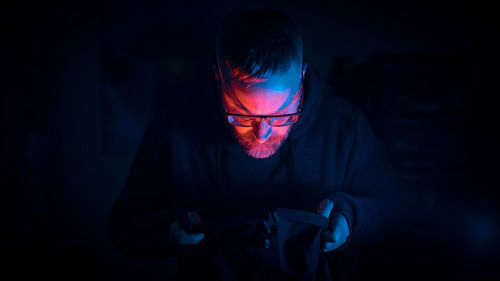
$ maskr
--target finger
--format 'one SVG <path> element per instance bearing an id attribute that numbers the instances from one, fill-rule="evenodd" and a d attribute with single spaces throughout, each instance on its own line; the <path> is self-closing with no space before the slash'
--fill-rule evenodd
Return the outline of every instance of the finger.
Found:
<path id="1" fill-rule="evenodd" d="M 269 215 L 267 220 L 264 220 L 263 223 L 266 231 L 268 235 L 269 234 L 271 233 L 271 228 L 272 222 L 271 224 L 270 217 L 272 215 Z"/>
<path id="2" fill-rule="evenodd" d="M 328 242 L 334 243 L 341 242 L 342 238 L 343 237 L 340 237 L 339 233 L 335 231 L 324 231 L 322 235 L 322 241 L 325 243 L 330 243 Z"/>
<path id="3" fill-rule="evenodd" d="M 333 251 L 338 248 L 340 247 L 341 243 L 326 242 L 321 249 L 321 252 L 326 253 Z"/>
<path id="4" fill-rule="evenodd" d="M 174 221 L 170 226 L 169 233 L 171 235 L 169 235 L 171 239 L 177 242 L 179 239 L 180 241 L 180 237 L 182 229 L 181 229 L 178 221 Z"/>
<path id="5" fill-rule="evenodd" d="M 184 231 L 183 230 L 180 226 L 178 221 L 174 221 L 170 226 L 169 237 L 169 242 L 175 245 L 179 245 L 184 242 L 182 239 Z"/>
<path id="6" fill-rule="evenodd" d="M 272 214 L 273 218 L 276 223 L 279 223 L 279 219 L 280 221 L 277 211 L 274 211 Z"/>
<path id="7" fill-rule="evenodd" d="M 197 212 L 193 211 L 189 211 L 188 213 L 187 211 L 187 218 L 189 225 L 193 226 L 194 225 L 201 223 L 202 221 L 200 217 Z"/>
<path id="8" fill-rule="evenodd" d="M 181 234 L 179 242 L 180 245 L 192 245 L 200 243 L 205 237 L 205 234 L 203 233 L 197 233 L 193 234 L 187 233 L 184 231 L 182 231 Z"/>
<path id="9" fill-rule="evenodd" d="M 325 218 L 329 218 L 334 205 L 332 201 L 328 199 L 323 199 L 325 200 L 322 200 L 317 209 L 317 214 L 324 216 Z"/>
<path id="10" fill-rule="evenodd" d="M 331 229 L 332 231 L 339 228 L 340 224 L 341 224 L 340 217 L 341 216 L 335 216 L 331 221 L 330 227 L 330 231 Z"/>
<path id="11" fill-rule="evenodd" d="M 274 211 L 269 213 L 267 219 L 263 222 L 266 230 L 267 234 L 270 234 L 272 231 L 272 227 L 273 225 L 277 225 L 279 222 L 279 217 L 276 211 Z"/>
<path id="12" fill-rule="evenodd" d="M 265 248 L 270 248 L 270 242 L 268 238 L 266 238 L 265 241 Z"/>
<path id="13" fill-rule="evenodd" d="M 330 231 L 332 231 L 332 237 L 335 242 L 343 242 L 347 241 L 347 237 L 348 237 L 350 233 L 348 225 L 346 218 L 342 215 L 337 215 L 339 216 L 335 216 L 332 220 L 331 227 Z"/>
<path id="14" fill-rule="evenodd" d="M 341 243 L 341 244 L 348 240 L 346 238 L 346 237 L 342 235 L 343 234 L 337 231 L 333 231 L 335 232 L 326 232 L 323 234 L 322 241 L 325 243 Z"/>

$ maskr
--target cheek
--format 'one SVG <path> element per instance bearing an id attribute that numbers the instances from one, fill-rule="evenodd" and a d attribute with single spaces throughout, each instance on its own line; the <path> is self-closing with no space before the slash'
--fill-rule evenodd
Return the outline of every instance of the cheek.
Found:
<path id="1" fill-rule="evenodd" d="M 239 135 L 243 135 L 246 134 L 251 131 L 252 128 L 250 127 L 243 127 L 233 126 L 233 130 Z"/>
<path id="2" fill-rule="evenodd" d="M 278 135 L 285 135 L 287 132 L 289 128 L 289 126 L 286 126 L 282 127 L 274 127 L 272 130 L 274 131 L 271 133 Z"/>
<path id="3" fill-rule="evenodd" d="M 251 133 L 252 133 L 253 128 L 251 127 L 243 127 L 233 126 L 233 129 L 236 134 L 241 136 L 250 134 Z M 278 136 L 279 135 L 285 135 L 287 132 L 289 128 L 289 126 L 285 126 L 287 127 L 274 127 L 270 129 L 272 130 L 271 134 L 274 135 Z"/>
<path id="4" fill-rule="evenodd" d="M 244 127 L 232 126 L 233 132 L 236 137 L 242 139 L 246 139 L 244 140 L 252 142 L 255 140 L 253 136 L 253 128 L 251 127 Z M 271 128 L 272 132 L 271 133 L 271 140 L 277 141 L 282 139 L 287 134 L 290 127 L 291 126 L 286 126 L 284 127 L 275 127 Z"/>

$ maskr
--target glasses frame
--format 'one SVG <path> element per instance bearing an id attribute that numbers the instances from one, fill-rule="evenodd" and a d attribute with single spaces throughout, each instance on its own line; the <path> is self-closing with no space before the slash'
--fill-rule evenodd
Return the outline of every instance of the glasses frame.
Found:
<path id="1" fill-rule="evenodd" d="M 275 118 L 292 116 L 299 115 L 299 117 L 302 113 L 303 95 L 303 77 L 301 77 L 300 87 L 299 92 L 300 90 L 300 103 L 299 108 L 297 112 L 293 113 L 278 115 L 251 115 L 239 114 L 235 114 L 224 112 L 225 116 L 226 116 L 226 120 L 229 124 L 233 126 L 244 127 L 251 127 L 255 125 L 248 125 L 250 126 L 231 124 L 227 119 L 227 117 L 232 116 L 245 117 L 256 118 L 258 121 L 254 124 L 260 124 L 263 118 L 271 127 L 281 127 L 293 125 L 294 123 L 286 125 L 271 125 L 269 122 L 269 118 Z"/>

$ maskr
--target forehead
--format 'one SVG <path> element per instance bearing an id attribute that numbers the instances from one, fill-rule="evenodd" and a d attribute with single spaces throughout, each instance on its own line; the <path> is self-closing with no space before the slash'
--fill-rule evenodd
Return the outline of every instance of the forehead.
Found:
<path id="1" fill-rule="evenodd" d="M 289 113 L 290 109 L 294 111 L 292 107 L 299 96 L 297 95 L 300 85 L 301 64 L 297 63 L 293 63 L 287 70 L 279 72 L 262 79 L 246 79 L 242 81 L 233 77 L 232 73 L 226 68 L 225 71 L 221 71 L 221 84 L 223 92 L 223 101 L 227 111 L 239 114 L 262 115 L 270 115 L 283 113 Z"/>

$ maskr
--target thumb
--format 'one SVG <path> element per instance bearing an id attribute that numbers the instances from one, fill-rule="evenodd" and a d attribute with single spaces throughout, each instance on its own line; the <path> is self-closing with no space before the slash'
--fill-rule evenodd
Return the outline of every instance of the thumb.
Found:
<path id="1" fill-rule="evenodd" d="M 198 213 L 194 211 L 191 211 L 187 212 L 187 221 L 190 226 L 194 226 L 194 225 L 202 223 L 202 221 Z"/>
<path id="2" fill-rule="evenodd" d="M 205 237 L 205 234 L 203 233 L 195 233 L 197 234 L 192 234 L 191 238 L 193 243 L 193 244 L 197 244 L 201 242 Z"/>
<path id="3" fill-rule="evenodd" d="M 321 201 L 316 211 L 317 213 L 318 214 L 324 216 L 325 218 L 329 218 L 331 214 L 332 208 L 333 210 L 334 205 L 332 201 L 328 199 L 325 199 Z"/>

